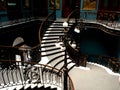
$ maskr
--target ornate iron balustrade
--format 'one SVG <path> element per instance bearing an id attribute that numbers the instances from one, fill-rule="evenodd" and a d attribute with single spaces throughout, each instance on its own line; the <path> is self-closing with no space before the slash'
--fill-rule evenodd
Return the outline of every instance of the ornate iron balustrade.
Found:
<path id="1" fill-rule="evenodd" d="M 62 84 L 63 77 L 63 73 L 61 72 L 58 73 L 59 70 L 55 69 L 53 70 L 55 71 L 52 71 L 52 67 L 46 66 L 48 67 L 44 68 L 44 65 L 35 63 L 33 62 L 25 62 L 15 61 L 11 61 L 11 64 L 10 65 L 6 67 L 5 65 L 3 68 L 2 63 L 9 63 L 10 61 L 1 60 L 0 63 L 1 63 L 0 66 L 0 88 L 12 87 L 14 86 L 16 88 L 21 85 L 24 87 L 29 84 L 29 85 L 36 84 L 47 85 L 48 83 L 49 87 L 51 84 L 51 86 L 53 85 L 57 87 L 60 87 L 61 89 L 62 90 L 62 86 L 63 82 Z"/>
<path id="2" fill-rule="evenodd" d="M 53 67 L 48 66 L 40 64 L 38 64 L 34 62 L 29 62 L 13 61 L 11 59 L 11 63 L 9 60 L 4 61 L 6 60 L 0 60 L 0 89 L 7 88 L 15 88 L 13 89 L 17 88 L 24 87 L 24 89 L 28 87 L 27 86 L 33 85 L 50 86 L 55 86 L 61 88 L 61 90 L 63 90 L 63 79 L 64 81 L 63 74 L 65 74 L 61 71 L 58 71 L 60 70 L 54 68 L 54 69 L 53 71 Z M 68 80 L 69 84 L 68 82 L 68 87 L 69 89 L 67 90 L 74 90 L 72 81 L 68 75 L 67 81 Z M 3 68 L 3 63 L 9 63 L 9 66 L 6 67 L 5 65 Z"/>

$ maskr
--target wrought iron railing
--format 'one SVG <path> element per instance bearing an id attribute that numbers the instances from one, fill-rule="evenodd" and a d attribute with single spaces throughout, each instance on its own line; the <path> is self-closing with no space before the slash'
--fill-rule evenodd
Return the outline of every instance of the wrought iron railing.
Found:
<path id="1" fill-rule="evenodd" d="M 53 86 L 57 88 L 62 88 L 59 90 L 63 90 L 63 84 L 64 76 L 63 78 L 64 73 L 63 72 L 58 70 L 59 69 L 54 68 L 54 70 L 53 71 L 53 67 L 47 66 L 40 64 L 38 64 L 34 62 L 29 62 L 13 61 L 11 59 L 11 64 L 9 60 L 0 60 L 0 89 L 9 88 L 24 88 L 24 89 L 28 87 L 29 86 L 33 85 L 50 86 L 52 87 Z M 69 83 L 68 82 L 68 87 L 69 89 L 67 90 L 74 90 L 72 81 L 70 77 L 69 78 L 69 75 L 67 79 Z M 9 65 L 4 67 L 3 68 L 3 63 L 9 63 Z"/>
<path id="2" fill-rule="evenodd" d="M 79 49 L 78 51 L 76 47 L 76 49 L 72 47 L 69 43 L 73 38 L 71 37 L 70 32 L 74 30 L 74 29 L 78 24 L 79 17 L 78 17 L 80 14 L 79 10 L 77 9 L 73 11 L 68 15 L 66 22 L 67 22 L 69 26 L 70 24 L 69 25 L 71 17 L 73 19 L 74 19 L 75 22 L 72 22 L 72 26 L 70 27 L 65 27 L 64 31 L 66 35 L 66 37 L 63 37 L 64 45 L 65 43 L 67 53 L 73 62 L 76 63 L 77 66 L 81 65 L 80 64 L 81 52 L 80 54 Z"/>
<path id="3" fill-rule="evenodd" d="M 108 56 L 104 55 L 105 56 L 101 55 L 89 55 L 85 54 L 87 55 L 82 54 L 79 50 L 79 47 L 78 49 L 73 47 L 72 46 L 69 42 L 71 42 L 71 40 L 75 40 L 69 35 L 73 35 L 74 34 L 70 32 L 73 31 L 74 31 L 75 27 L 79 27 L 80 30 L 85 30 L 82 28 L 96 28 L 101 30 L 105 32 L 106 33 L 117 36 L 120 36 L 119 28 L 112 26 L 115 25 L 114 22 L 110 23 L 112 22 L 108 22 L 108 20 L 104 21 L 106 20 L 96 21 L 98 20 L 93 21 L 95 20 L 90 21 L 92 20 L 86 20 L 87 18 L 85 17 L 84 19 L 80 17 L 81 18 L 74 18 L 74 19 L 72 18 L 74 22 L 72 22 L 73 24 L 74 25 L 70 27 L 72 28 L 66 27 L 65 28 L 65 33 L 67 33 L 66 38 L 67 36 L 67 40 L 66 47 L 67 53 L 69 56 L 73 61 L 74 63 L 75 61 L 77 66 L 77 64 L 81 65 L 86 66 L 86 62 L 88 61 L 96 63 L 101 64 L 111 69 L 115 72 L 116 72 L 120 73 L 120 61 L 119 61 L 120 59 L 118 58 Z M 68 17 L 66 21 L 68 24 L 69 26 L 70 20 L 72 15 L 75 15 L 73 14 L 79 11 L 76 10 L 72 12 Z M 89 13 L 93 14 L 97 14 L 96 13 L 90 12 L 80 12 L 80 14 L 84 14 L 82 13 L 89 15 Z M 116 13 L 114 12 L 105 12 L 108 13 Z M 119 15 L 119 12 L 116 14 Z M 76 24 L 76 20 L 78 20 L 77 22 Z"/>
<path id="4" fill-rule="evenodd" d="M 18 88 L 16 87 L 20 86 L 25 88 L 27 85 L 34 85 L 39 84 L 44 85 L 49 84 L 50 86 L 54 85 L 61 88 L 61 90 L 63 90 L 63 83 L 64 79 L 63 77 L 64 73 L 61 71 L 55 68 L 48 66 L 40 64 L 37 63 L 41 60 L 41 45 L 42 37 L 45 31 L 49 26 L 55 19 L 54 13 L 53 13 L 49 15 L 48 15 L 45 19 L 40 26 L 38 34 L 39 42 L 39 44 L 33 47 L 29 48 L 14 46 L 0 46 L 0 75 L 0 89 L 4 88 L 13 87 Z M 68 84 L 69 89 L 67 90 L 74 90 L 74 87 L 72 81 L 68 75 L 67 79 L 69 83 Z M 27 53 L 27 59 L 24 59 L 24 53 Z"/>
<path id="5" fill-rule="evenodd" d="M 57 87 L 62 88 L 63 84 L 62 82 L 63 78 L 63 73 L 61 72 L 58 73 L 59 70 L 55 69 L 53 70 L 55 71 L 51 71 L 52 69 L 52 67 L 48 66 L 45 68 L 44 69 L 44 65 L 35 63 L 33 62 L 27 62 L 15 61 L 11 61 L 11 65 L 10 63 L 9 66 L 5 67 L 2 66 L 2 63 L 9 63 L 9 61 L 8 60 L 4 61 L 6 60 L 0 60 L 0 85 L 0 89 L 8 87 L 12 87 L 14 86 L 16 88 L 21 85 L 24 87 L 29 84 L 29 85 L 36 84 L 47 85 L 47 83 L 50 87 L 51 86 L 53 85 Z"/>

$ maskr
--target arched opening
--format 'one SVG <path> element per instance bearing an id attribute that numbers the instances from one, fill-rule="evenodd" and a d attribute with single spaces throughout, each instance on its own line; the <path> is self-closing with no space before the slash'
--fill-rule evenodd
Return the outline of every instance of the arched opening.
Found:
<path id="1" fill-rule="evenodd" d="M 65 18 L 74 10 L 75 10 L 75 9 L 80 7 L 80 0 L 62 0 L 62 17 Z"/>
<path id="2" fill-rule="evenodd" d="M 30 61 L 31 59 L 30 53 L 31 49 L 32 48 L 24 43 L 24 39 L 22 37 L 18 37 L 14 40 L 13 45 L 14 46 L 20 47 L 18 49 L 19 53 L 16 53 L 15 56 L 15 60 L 18 61 Z"/>
<path id="3" fill-rule="evenodd" d="M 13 41 L 13 45 L 11 46 L 21 46 L 19 45 L 24 43 L 24 39 L 22 37 L 18 37 Z"/>

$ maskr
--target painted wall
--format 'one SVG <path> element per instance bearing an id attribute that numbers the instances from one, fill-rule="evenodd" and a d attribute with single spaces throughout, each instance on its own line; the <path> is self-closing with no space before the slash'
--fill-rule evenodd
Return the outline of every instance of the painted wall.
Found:
<path id="1" fill-rule="evenodd" d="M 120 43 L 120 36 L 114 36 L 106 33 L 100 30 L 94 29 L 88 29 L 86 30 L 81 33 L 80 42 L 80 49 L 82 52 L 83 53 L 91 55 L 105 55 L 110 56 L 117 57 L 119 56 L 120 58 L 120 45 L 119 47 Z"/>
<path id="2" fill-rule="evenodd" d="M 81 18 L 85 19 L 96 20 L 98 8 L 98 4 L 99 0 L 96 0 L 96 4 L 95 7 L 96 5 L 95 9 L 92 9 L 92 8 L 89 10 L 87 10 L 87 7 L 85 8 L 84 9 L 85 5 L 84 7 L 85 0 L 81 0 L 80 9 L 80 13 L 81 11 L 80 16 Z M 86 1 L 87 1 L 88 0 L 86 0 Z M 87 4 L 87 6 L 88 6 L 88 5 Z"/>
<path id="3" fill-rule="evenodd" d="M 98 4 L 99 0 L 97 0 L 96 7 L 96 9 L 94 10 L 83 10 L 83 4 L 84 0 L 80 0 L 80 13 L 81 11 L 80 17 L 86 19 L 92 19 L 92 20 L 96 19 L 97 15 L 96 15 L 98 8 Z M 62 0 L 60 0 L 60 9 L 56 11 L 56 17 L 58 18 L 62 18 Z M 50 12 L 52 10 L 49 10 L 49 14 Z M 92 12 L 92 13 L 91 14 L 91 12 Z"/>
<path id="4" fill-rule="evenodd" d="M 0 22 L 3 22 L 8 20 L 7 13 L 6 11 L 1 11 L 0 14 Z"/>
<path id="5" fill-rule="evenodd" d="M 60 0 L 60 5 L 59 9 L 56 10 L 56 17 L 58 18 L 62 18 L 62 0 Z M 49 0 L 48 1 L 48 13 L 50 13 L 54 10 L 50 9 L 49 4 L 50 3 Z"/>

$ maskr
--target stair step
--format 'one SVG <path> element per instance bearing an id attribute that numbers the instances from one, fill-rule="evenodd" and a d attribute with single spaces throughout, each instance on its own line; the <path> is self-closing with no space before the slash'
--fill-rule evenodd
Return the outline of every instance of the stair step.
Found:
<path id="1" fill-rule="evenodd" d="M 51 45 L 46 45 L 40 47 L 42 48 L 53 47 L 55 47 L 55 45 L 53 44 Z"/>
<path id="2" fill-rule="evenodd" d="M 54 27 L 52 26 L 48 27 L 51 28 L 65 28 L 62 26 L 57 26 L 59 27 L 55 26 Z M 70 26 L 66 27 L 69 28 L 70 28 Z"/>
<path id="3" fill-rule="evenodd" d="M 63 28 L 63 23 L 57 23 L 59 22 L 55 23 L 52 23 L 51 27 L 52 26 L 62 26 Z"/>
<path id="4" fill-rule="evenodd" d="M 53 32 L 46 32 L 46 36 L 47 34 L 54 35 L 64 35 L 64 31 L 58 31 L 60 32 L 56 31 L 51 31 Z"/>
<path id="5" fill-rule="evenodd" d="M 41 57 L 50 56 L 52 56 L 56 54 L 64 52 L 65 51 L 58 51 L 44 55 L 41 55 Z"/>
<path id="6" fill-rule="evenodd" d="M 52 35 L 50 34 L 46 34 L 42 37 L 58 37 L 59 39 L 59 36 L 63 36 L 65 34 L 60 34 L 54 35 L 56 34 Z"/>
<path id="7" fill-rule="evenodd" d="M 61 33 L 59 34 L 63 33 L 63 30 L 59 31 L 57 30 L 53 30 L 55 31 L 50 30 L 49 33 L 47 30 L 46 34 L 56 34 Z"/>
<path id="8" fill-rule="evenodd" d="M 25 89 L 26 90 L 31 90 L 31 86 L 30 86 Z"/>
<path id="9" fill-rule="evenodd" d="M 55 40 L 60 38 L 58 37 L 53 37 L 49 38 L 44 38 L 41 40 Z"/>
<path id="10" fill-rule="evenodd" d="M 47 31 L 45 32 L 49 32 L 60 31 L 64 31 L 64 28 L 49 28 L 51 27 L 47 28 Z"/>
<path id="11" fill-rule="evenodd" d="M 53 44 L 51 43 L 56 43 L 56 40 L 45 40 L 47 41 L 42 41 L 42 44 L 51 44 L 49 43 Z"/>
<path id="12" fill-rule="evenodd" d="M 62 48 L 57 47 L 56 48 L 52 48 L 51 50 L 51 48 L 46 50 L 42 50 L 41 52 L 50 52 L 54 50 L 60 50 Z"/>

